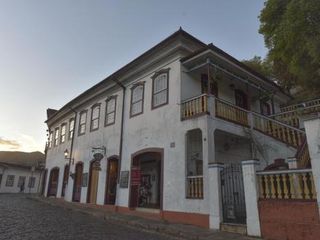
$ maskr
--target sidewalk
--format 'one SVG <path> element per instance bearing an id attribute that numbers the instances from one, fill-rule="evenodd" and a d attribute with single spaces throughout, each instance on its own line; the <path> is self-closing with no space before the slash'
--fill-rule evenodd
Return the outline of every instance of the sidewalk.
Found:
<path id="1" fill-rule="evenodd" d="M 191 240 L 227 240 L 231 239 L 238 240 L 249 240 L 260 239 L 258 238 L 254 238 L 231 233 L 210 230 L 190 225 L 182 224 L 168 223 L 167 221 L 152 219 L 148 219 L 136 216 L 114 212 L 109 210 L 105 208 L 94 205 L 67 202 L 61 199 L 51 198 L 46 198 L 33 195 L 29 197 L 30 199 L 42 202 L 49 204 L 53 206 L 57 206 L 68 210 L 79 211 L 83 213 L 89 214 L 99 218 L 102 218 L 106 221 L 112 221 L 110 222 L 126 225 L 146 231 L 156 232 L 178 238 L 182 239 Z"/>

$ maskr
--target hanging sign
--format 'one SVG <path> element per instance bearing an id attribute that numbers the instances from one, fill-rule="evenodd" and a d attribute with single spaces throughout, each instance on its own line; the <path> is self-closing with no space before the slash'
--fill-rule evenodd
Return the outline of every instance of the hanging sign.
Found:
<path id="1" fill-rule="evenodd" d="M 132 168 L 131 173 L 131 185 L 140 185 L 141 177 L 141 172 L 139 168 Z"/>

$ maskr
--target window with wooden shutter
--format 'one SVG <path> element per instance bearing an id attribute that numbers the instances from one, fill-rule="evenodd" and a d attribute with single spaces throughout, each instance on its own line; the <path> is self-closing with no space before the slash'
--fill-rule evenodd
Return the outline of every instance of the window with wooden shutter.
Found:
<path id="1" fill-rule="evenodd" d="M 152 98 L 152 108 L 156 108 L 166 104 L 168 103 L 168 87 L 169 89 L 168 83 L 169 73 L 169 69 L 163 69 L 158 72 L 157 71 L 153 77 L 152 76 L 153 81 Z"/>
<path id="2" fill-rule="evenodd" d="M 132 117 L 143 113 L 144 88 L 144 84 L 143 83 L 139 83 L 139 84 L 134 86 L 131 90 L 132 90 L 131 97 L 131 105 L 130 116 Z"/>
<path id="3" fill-rule="evenodd" d="M 87 111 L 82 111 L 80 114 L 79 126 L 78 135 L 81 135 L 85 134 L 86 129 L 86 125 Z"/>
<path id="4" fill-rule="evenodd" d="M 107 126 L 115 123 L 116 111 L 116 96 L 112 96 L 106 100 L 106 108 L 105 125 Z"/>
<path id="5" fill-rule="evenodd" d="M 92 107 L 91 118 L 90 130 L 93 131 L 98 129 L 99 127 L 100 110 L 100 104 L 96 104 Z"/>

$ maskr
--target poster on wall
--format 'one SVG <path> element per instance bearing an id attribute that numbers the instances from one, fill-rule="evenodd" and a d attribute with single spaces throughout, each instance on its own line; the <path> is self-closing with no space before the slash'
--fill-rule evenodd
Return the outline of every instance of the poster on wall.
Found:
<path id="1" fill-rule="evenodd" d="M 128 188 L 129 175 L 129 171 L 121 171 L 120 176 L 120 188 Z"/>
<path id="2" fill-rule="evenodd" d="M 82 187 L 87 187 L 88 183 L 88 173 L 83 173 L 82 180 Z"/>

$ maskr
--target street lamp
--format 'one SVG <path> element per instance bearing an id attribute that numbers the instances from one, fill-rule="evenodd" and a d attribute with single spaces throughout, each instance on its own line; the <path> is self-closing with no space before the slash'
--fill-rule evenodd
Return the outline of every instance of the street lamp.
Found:
<path id="1" fill-rule="evenodd" d="M 70 167 L 70 163 L 74 164 L 74 159 L 69 157 L 69 151 L 66 149 L 64 152 L 65 159 L 68 160 L 69 160 L 69 165 Z"/>

